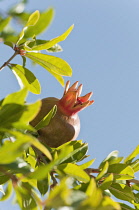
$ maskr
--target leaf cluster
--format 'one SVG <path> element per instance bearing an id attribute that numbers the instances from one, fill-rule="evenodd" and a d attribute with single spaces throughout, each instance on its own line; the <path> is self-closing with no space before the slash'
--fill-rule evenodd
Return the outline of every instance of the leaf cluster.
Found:
<path id="1" fill-rule="evenodd" d="M 61 35 L 50 40 L 42 40 L 35 37 L 46 30 L 52 20 L 54 12 L 52 8 L 42 12 L 36 11 L 32 13 L 25 12 L 24 8 L 27 1 L 24 0 L 8 11 L 8 17 L 4 17 L 0 16 L 0 35 L 5 44 L 11 47 L 14 51 L 14 55 L 6 62 L 1 66 L 0 71 L 6 66 L 13 72 L 22 88 L 17 92 L 10 94 L 0 101 L 0 194 L 1 192 L 0 200 L 3 201 L 7 199 L 14 193 L 15 201 L 22 210 L 59 210 L 65 208 L 69 210 L 128 210 L 139 209 L 139 181 L 135 179 L 135 173 L 139 171 L 139 160 L 137 157 L 139 154 L 139 146 L 126 158 L 118 156 L 118 151 L 114 151 L 107 156 L 100 164 L 98 168 L 92 168 L 95 159 L 86 161 L 88 149 L 88 144 L 84 143 L 80 140 L 72 141 L 64 144 L 57 148 L 51 148 L 43 145 L 37 138 L 37 131 L 50 123 L 51 119 L 55 114 L 57 110 L 56 106 L 37 124 L 35 128 L 30 125 L 30 121 L 34 119 L 41 107 L 41 100 L 31 104 L 26 103 L 26 98 L 29 91 L 35 94 L 39 94 L 41 89 L 40 84 L 33 72 L 26 68 L 26 58 L 31 60 L 46 69 L 64 86 L 63 76 L 71 76 L 71 68 L 68 63 L 60 58 L 40 52 L 43 50 L 48 53 L 61 51 L 62 49 L 58 43 L 65 40 L 74 27 L 72 26 Z M 11 30 L 9 25 L 12 20 L 17 20 L 23 25 L 23 29 L 18 33 L 12 28 Z M 23 59 L 22 65 L 10 63 L 16 55 L 20 55 Z"/>
<path id="2" fill-rule="evenodd" d="M 64 76 L 72 76 L 72 70 L 70 66 L 67 62 L 60 58 L 55 56 L 49 55 L 48 53 L 58 52 L 62 51 L 62 47 L 58 43 L 65 40 L 73 29 L 73 25 L 61 35 L 57 37 L 50 40 L 42 40 L 37 38 L 37 36 L 46 30 L 52 21 L 54 14 L 54 9 L 50 8 L 40 13 L 38 10 L 32 13 L 20 12 L 18 8 L 24 10 L 24 4 L 27 2 L 21 2 L 13 8 L 8 11 L 8 17 L 4 18 L 0 17 L 0 34 L 1 40 L 4 44 L 10 46 L 14 51 L 14 55 L 6 62 L 0 67 L 1 71 L 5 66 L 9 67 L 16 77 L 21 87 L 25 87 L 31 92 L 36 94 L 40 94 L 41 89 L 40 84 L 38 80 L 33 73 L 33 72 L 26 68 L 26 60 L 27 58 L 35 64 L 39 65 L 48 71 L 51 75 L 55 77 L 58 82 L 64 87 Z M 10 23 L 16 19 L 19 23 L 23 24 L 23 28 L 20 32 L 16 32 L 12 27 L 12 33 L 8 30 L 10 27 Z M 16 55 L 20 55 L 23 59 L 23 63 L 22 65 L 10 63 L 10 62 Z M 41 52 L 44 51 L 44 53 Z"/>

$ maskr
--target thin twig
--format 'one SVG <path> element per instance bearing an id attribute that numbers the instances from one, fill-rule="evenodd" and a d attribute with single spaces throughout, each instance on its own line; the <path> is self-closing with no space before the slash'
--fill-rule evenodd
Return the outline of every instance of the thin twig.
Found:
<path id="1" fill-rule="evenodd" d="M 9 64 L 12 59 L 18 54 L 20 53 L 17 51 L 15 51 L 13 55 L 0 67 L 0 71 Z"/>

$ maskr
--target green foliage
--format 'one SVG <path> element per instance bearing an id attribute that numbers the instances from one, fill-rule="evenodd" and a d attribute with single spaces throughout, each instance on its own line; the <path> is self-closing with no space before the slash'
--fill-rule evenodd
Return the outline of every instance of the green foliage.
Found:
<path id="1" fill-rule="evenodd" d="M 35 94 L 39 94 L 41 90 L 40 84 L 35 76 L 29 69 L 25 67 L 26 62 L 25 61 L 25 57 L 31 59 L 35 63 L 41 66 L 53 75 L 62 86 L 64 86 L 64 81 L 63 76 L 72 76 L 72 70 L 70 66 L 67 62 L 60 58 L 54 56 L 41 53 L 41 50 L 46 50 L 46 52 L 57 52 L 62 51 L 61 47 L 58 43 L 65 40 L 73 29 L 73 25 L 66 31 L 61 35 L 57 37 L 50 40 L 45 40 L 37 39 L 36 36 L 45 31 L 50 24 L 53 18 L 54 10 L 51 8 L 41 13 L 38 10 L 30 14 L 23 11 L 21 12 L 18 11 L 18 6 L 24 10 L 25 2 L 23 2 L 12 8 L 9 12 L 12 16 L 19 19 L 19 21 L 23 23 L 23 28 L 19 34 L 16 33 L 13 28 L 8 30 L 4 31 L 4 29 L 9 23 L 11 19 L 11 16 L 5 19 L 1 19 L 0 32 L 0 36 L 4 42 L 4 44 L 12 48 L 15 52 L 13 56 L 2 66 L 1 65 L 0 70 L 4 68 L 8 64 L 12 71 L 15 75 L 20 85 L 26 87 L 30 91 Z M 11 64 L 10 61 L 18 54 L 24 56 L 23 61 L 23 66 L 16 64 Z"/>
<path id="2" fill-rule="evenodd" d="M 23 0 L 13 7 L 8 11 L 9 17 L 0 17 L 0 36 L 4 44 L 9 46 L 15 51 L 13 56 L 0 67 L 0 70 L 7 66 L 16 77 L 20 85 L 21 89 L 18 91 L 10 94 L 0 101 L 0 201 L 7 200 L 14 192 L 16 202 L 22 210 L 60 210 L 63 206 L 70 210 L 128 210 L 139 209 L 139 181 L 134 179 L 135 173 L 139 171 L 139 160 L 137 157 L 139 154 L 139 146 L 137 146 L 133 152 L 124 159 L 123 157 L 118 157 L 118 151 L 113 151 L 102 161 L 97 169 L 91 167 L 96 159 L 87 160 L 88 144 L 84 143 L 80 140 L 68 142 L 56 148 L 51 148 L 43 145 L 38 139 L 38 135 L 37 131 L 41 128 L 48 125 L 58 109 L 55 105 L 46 116 L 37 124 L 35 128 L 28 124 L 35 118 L 41 107 L 41 101 L 37 101 L 31 104 L 25 103 L 28 91 L 34 94 L 40 94 L 41 90 L 40 83 L 33 73 L 26 67 L 26 60 L 28 58 L 48 71 L 59 81 L 62 86 L 64 82 L 63 76 L 72 76 L 72 70 L 68 63 L 60 58 L 42 53 L 41 50 L 45 50 L 45 52 L 55 52 L 62 51 L 61 47 L 58 43 L 65 40 L 73 29 L 73 25 L 61 35 L 50 40 L 42 40 L 35 37 L 47 29 L 53 18 L 54 10 L 51 8 L 43 12 L 36 11 L 30 14 L 24 10 L 27 1 Z M 24 26 L 19 34 L 10 26 L 10 22 L 15 18 Z M 21 55 L 23 59 L 23 65 L 17 64 L 12 64 L 11 61 L 17 54 Z"/>

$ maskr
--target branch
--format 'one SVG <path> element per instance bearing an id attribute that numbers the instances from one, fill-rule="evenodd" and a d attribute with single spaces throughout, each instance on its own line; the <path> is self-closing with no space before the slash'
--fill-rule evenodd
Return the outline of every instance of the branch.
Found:
<path id="1" fill-rule="evenodd" d="M 18 54 L 20 53 L 17 51 L 15 51 L 13 55 L 0 67 L 0 71 L 9 64 L 12 59 Z"/>

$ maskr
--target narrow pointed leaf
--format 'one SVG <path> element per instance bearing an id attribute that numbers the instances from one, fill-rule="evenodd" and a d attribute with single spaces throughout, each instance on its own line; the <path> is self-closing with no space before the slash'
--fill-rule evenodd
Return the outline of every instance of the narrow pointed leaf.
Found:
<path id="1" fill-rule="evenodd" d="M 108 172 L 110 173 L 114 173 L 115 178 L 118 180 L 126 180 L 133 179 L 134 177 L 134 171 L 131 166 L 129 166 L 125 164 L 120 163 L 118 164 L 114 164 L 109 166 Z"/>
<path id="2" fill-rule="evenodd" d="M 109 188 L 110 192 L 117 198 L 123 200 L 128 201 L 132 203 L 135 198 L 133 193 L 131 187 L 129 187 L 126 185 L 115 183 L 113 183 Z"/>
<path id="3" fill-rule="evenodd" d="M 20 40 L 24 37 L 25 32 L 29 26 L 34 26 L 37 22 L 40 16 L 40 14 L 38 10 L 35 11 L 35 12 L 30 15 L 28 20 L 25 26 L 20 33 L 17 41 L 16 44 L 18 44 Z"/>
<path id="4" fill-rule="evenodd" d="M 11 20 L 11 17 L 8 17 L 0 21 L 0 32 L 3 31 L 4 28 L 8 25 Z"/>
<path id="5" fill-rule="evenodd" d="M 35 94 L 40 94 L 41 90 L 41 88 L 40 84 L 38 80 L 32 72 L 26 68 L 20 65 L 16 64 L 10 64 L 12 70 L 18 80 L 19 84 L 21 87 L 25 87 L 31 92 Z"/>
<path id="6" fill-rule="evenodd" d="M 59 170 L 65 173 L 66 174 L 71 176 L 77 179 L 77 180 L 87 183 L 85 182 L 89 182 L 90 178 L 85 171 L 84 171 L 78 166 L 74 164 L 70 163 L 67 164 L 67 163 L 63 164 L 62 164 L 57 167 L 58 169 Z"/>
<path id="7" fill-rule="evenodd" d="M 57 110 L 56 104 L 45 117 L 35 126 L 35 129 L 38 130 L 46 126 L 50 123 L 51 118 L 53 118 Z"/>
<path id="8" fill-rule="evenodd" d="M 94 163 L 95 159 L 93 159 L 89 161 L 81 165 L 80 164 L 80 168 L 84 170 L 85 169 L 89 167 Z"/>
<path id="9" fill-rule="evenodd" d="M 31 27 L 26 30 L 25 36 L 26 38 L 33 37 L 33 35 L 37 35 L 41 33 L 45 30 L 46 30 L 48 26 L 49 26 L 53 19 L 54 13 L 54 9 L 52 8 L 50 8 L 40 14 L 40 17 L 38 21 L 35 25 L 36 26 Z"/>
<path id="10" fill-rule="evenodd" d="M 109 186 L 112 184 L 114 177 L 112 173 L 107 177 L 106 177 L 100 186 L 101 189 L 104 190 L 109 189 Z"/>
<path id="11" fill-rule="evenodd" d="M 13 147 L 13 153 L 11 150 L 10 152 L 12 157 L 10 160 L 10 157 L 8 158 L 7 159 L 12 162 L 11 160 L 12 158 L 12 160 L 19 156 L 18 153 L 20 154 L 31 145 L 32 145 L 42 152 L 43 154 L 51 160 L 52 160 L 52 157 L 48 149 L 35 138 L 32 136 L 18 132 L 19 131 L 15 131 L 4 129 L 0 129 L 0 131 L 6 132 L 13 136 L 18 140 L 14 142 L 15 143 L 11 142 L 12 149 Z M 0 154 L 0 158 L 1 160 L 1 155 L 8 155 L 7 154 L 9 152 L 5 152 L 6 154 L 4 154 L 4 151 L 5 151 L 7 144 L 3 150 L 2 148 L 4 147 L 0 148 L 1 149 L 2 149 L 3 153 Z M 3 160 L 3 157 L 1 161 L 0 159 L 0 164 L 1 162 L 2 161 L 6 161 L 8 160 Z M 9 145 L 9 150 L 10 150 L 10 146 Z M 15 145 L 12 144 L 16 143 L 15 144 Z M 20 147 L 19 148 L 19 149 L 16 148 Z M 5 163 L 7 162 L 2 162 Z M 9 161 L 8 163 L 10 163 Z M 1 150 L 0 151 L 1 153 Z M 16 151 L 18 152 L 15 152 Z"/>
<path id="12" fill-rule="evenodd" d="M 0 201 L 4 201 L 9 198 L 12 193 L 12 188 L 13 190 L 11 181 L 9 181 L 5 190 L 5 191 L 4 195 L 0 198 Z"/>
<path id="13" fill-rule="evenodd" d="M 19 90 L 21 91 L 15 92 L 10 94 L 3 100 L 2 105 L 3 107 L 5 104 L 9 104 L 13 103 L 18 104 L 22 104 L 20 105 L 24 104 L 27 94 L 27 89 L 25 88 L 23 89 Z"/>
<path id="14" fill-rule="evenodd" d="M 106 162 L 101 171 L 96 178 L 96 180 L 99 180 L 106 174 L 108 170 L 109 164 L 110 163 Z"/>
<path id="15" fill-rule="evenodd" d="M 73 24 L 70 28 L 61 35 L 51 40 L 44 44 L 39 44 L 41 45 L 35 46 L 31 49 L 33 50 L 44 50 L 48 49 L 52 47 L 59 42 L 64 41 L 71 32 L 74 26 Z"/>
<path id="16" fill-rule="evenodd" d="M 40 14 L 38 10 L 35 11 L 35 12 L 31 14 L 25 26 L 26 27 L 30 26 L 34 26 L 38 21 L 40 16 Z"/>
<path id="17" fill-rule="evenodd" d="M 32 52 L 33 53 L 29 52 L 31 53 L 26 53 L 26 55 L 24 55 L 40 65 L 44 68 L 48 70 L 49 72 L 53 74 L 53 73 L 56 74 L 63 76 L 71 76 L 72 74 L 72 70 L 70 66 L 67 62 L 60 58 L 53 56 L 40 53 L 36 53 Z"/>
<path id="18" fill-rule="evenodd" d="M 125 158 L 124 162 L 127 163 L 133 162 L 132 161 L 137 155 L 139 155 L 139 144 L 132 153 L 126 158 Z"/>

